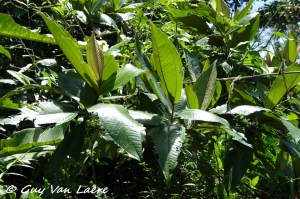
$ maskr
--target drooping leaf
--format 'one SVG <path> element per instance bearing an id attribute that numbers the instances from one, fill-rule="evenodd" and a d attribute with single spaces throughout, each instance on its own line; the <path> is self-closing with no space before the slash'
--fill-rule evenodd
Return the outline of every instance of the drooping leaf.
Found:
<path id="1" fill-rule="evenodd" d="M 284 119 L 281 119 L 282 122 L 290 132 L 291 135 L 294 139 L 296 144 L 297 142 L 298 144 L 298 142 L 300 139 L 300 129 L 298 128 L 288 121 Z"/>
<path id="2" fill-rule="evenodd" d="M 26 91 L 32 89 L 41 89 L 45 90 L 62 95 L 69 96 L 67 95 L 59 89 L 54 88 L 42 85 L 30 84 L 26 84 L 28 85 L 23 86 L 9 92 L 0 98 L 0 107 L 3 107 L 13 109 L 18 109 L 24 106 L 26 104 L 16 104 L 12 102 L 10 98 L 15 95 Z"/>
<path id="3" fill-rule="evenodd" d="M 1 44 L 0 47 L 0 54 L 2 54 L 9 58 L 11 61 L 11 56 L 8 50 L 6 50 Z"/>
<path id="4" fill-rule="evenodd" d="M 202 72 L 203 66 L 201 62 L 192 54 L 186 49 L 184 47 L 185 58 L 186 56 L 187 68 L 188 70 L 193 82 L 196 82 L 197 78 L 198 79 Z"/>
<path id="5" fill-rule="evenodd" d="M 94 31 L 93 32 L 87 44 L 86 54 L 87 60 L 88 65 L 91 67 L 97 82 L 100 89 L 100 87 L 102 82 L 102 78 L 104 65 L 104 60 L 102 51 L 97 42 Z"/>
<path id="6" fill-rule="evenodd" d="M 199 107 L 198 99 L 196 95 L 192 89 L 193 88 L 190 88 L 185 82 L 185 90 L 187 98 L 187 101 L 190 109 L 198 109 Z"/>
<path id="7" fill-rule="evenodd" d="M 250 25 L 249 24 L 250 20 L 251 20 L 259 15 L 259 13 L 258 12 L 255 12 L 251 13 L 244 17 L 240 20 L 239 20 L 237 24 L 231 27 L 226 33 L 226 34 L 230 34 L 237 30 L 238 29 L 244 26 Z"/>
<path id="8" fill-rule="evenodd" d="M 144 70 L 137 68 L 130 64 L 126 64 L 124 67 L 120 68 L 117 72 L 113 74 L 104 82 L 103 83 L 101 87 L 100 92 L 102 95 L 107 93 L 118 88 L 119 87 L 123 86 L 131 79 L 140 74 L 143 72 L 144 72 Z"/>
<path id="9" fill-rule="evenodd" d="M 181 27 L 185 29 L 190 30 L 198 34 L 212 34 L 213 32 L 207 24 L 205 20 L 201 17 L 193 14 L 191 14 L 188 12 L 183 11 L 179 10 L 169 7 L 167 7 L 167 8 L 169 12 L 169 16 L 171 19 L 173 21 L 179 25 Z"/>
<path id="10" fill-rule="evenodd" d="M 67 157 L 68 155 L 76 160 L 78 160 L 82 147 L 84 143 L 85 129 L 84 123 L 81 123 L 73 128 L 73 130 L 65 136 L 65 137 L 60 143 L 54 152 L 49 161 L 46 165 L 44 171 L 46 176 L 57 173 L 61 168 L 63 162 Z"/>
<path id="11" fill-rule="evenodd" d="M 56 102 L 39 102 L 38 106 L 35 106 L 30 109 L 26 107 L 20 109 L 21 113 L 22 114 L 9 118 L 7 118 L 0 120 L 0 124 L 9 124 L 16 125 L 21 121 L 25 119 L 30 120 L 34 122 L 35 126 L 38 126 L 44 124 L 54 124 L 59 125 L 68 122 L 77 116 L 77 111 L 72 108 L 59 104 Z"/>
<path id="12" fill-rule="evenodd" d="M 111 17 L 106 14 L 102 13 L 98 14 L 94 14 L 90 16 L 90 17 L 94 23 L 98 23 L 104 25 L 112 27 L 118 32 L 120 31 L 117 24 L 116 23 Z"/>
<path id="13" fill-rule="evenodd" d="M 258 14 L 257 16 L 249 21 L 249 25 L 245 26 L 243 26 L 232 33 L 232 38 L 229 44 L 230 49 L 231 48 L 234 48 L 238 46 L 238 44 L 249 41 L 253 41 L 252 40 L 256 34 L 259 28 L 259 20 L 260 18 Z M 242 45 L 241 45 L 237 48 L 244 49 L 248 45 L 244 44 Z"/>
<path id="14" fill-rule="evenodd" d="M 180 114 L 179 112 L 179 117 L 183 118 L 181 119 L 198 120 L 208 122 L 216 122 L 222 124 L 227 127 L 229 127 L 230 126 L 227 120 L 224 119 L 216 115 L 209 112 L 203 110 L 187 109 L 188 110 L 183 110 Z"/>
<path id="15" fill-rule="evenodd" d="M 26 85 L 30 84 L 30 81 L 35 83 L 35 81 L 31 78 L 19 72 L 8 70 L 7 71 L 7 72 L 18 80 L 23 84 Z"/>
<path id="16" fill-rule="evenodd" d="M 267 102 L 265 106 L 269 109 L 273 109 L 279 102 L 287 92 L 287 89 L 290 91 L 290 90 L 300 82 L 300 74 L 296 73 L 294 74 L 285 74 L 284 79 L 282 74 L 278 75 L 274 81 L 269 92 Z M 291 65 L 285 69 L 285 72 L 298 71 L 300 70 L 300 66 L 296 64 L 293 64 Z M 285 78 L 285 82 L 284 84 L 284 80 Z"/>
<path id="17" fill-rule="evenodd" d="M 39 31 L 33 31 L 26 28 L 21 27 L 20 25 L 16 23 L 10 15 L 5 15 L 7 14 L 0 13 L 0 34 L 1 36 L 18 38 L 23 39 L 40 42 L 52 44 L 56 44 L 56 42 L 54 38 L 50 36 L 46 35 L 43 35 L 39 34 Z"/>
<path id="18" fill-rule="evenodd" d="M 158 162 L 160 167 L 163 172 L 167 185 L 168 186 L 170 186 L 172 176 L 173 172 L 177 165 L 177 159 L 180 153 L 181 147 L 183 142 L 185 138 L 185 128 L 180 125 L 171 124 L 167 125 L 163 125 L 154 128 L 149 131 L 149 136 L 150 134 L 152 138 L 155 145 L 156 150 L 159 157 Z"/>
<path id="19" fill-rule="evenodd" d="M 63 138 L 64 137 L 64 133 L 68 127 L 69 123 L 67 122 L 51 128 L 44 130 L 40 128 L 34 128 L 25 129 L 15 134 L 13 138 L 10 139 L 0 140 L 0 157 L 4 157 L 10 155 L 21 153 L 24 153 L 29 151 L 34 152 L 35 148 L 36 148 L 40 146 L 51 145 L 55 145 L 59 143 Z"/>
<path id="20" fill-rule="evenodd" d="M 252 160 L 253 150 L 250 148 L 238 142 L 234 141 L 232 144 L 232 148 L 230 148 L 227 152 L 225 156 L 224 163 L 224 174 L 225 178 L 226 190 L 228 191 L 236 187 L 239 183 L 241 179 L 244 175 L 250 164 Z"/>
<path id="21" fill-rule="evenodd" d="M 97 113 L 100 119 L 100 123 L 99 125 L 103 126 L 106 131 L 115 142 L 117 144 L 122 148 L 132 157 L 138 160 L 142 159 L 142 141 L 145 135 L 145 128 L 131 117 L 128 112 L 124 107 L 120 105 L 108 104 L 98 104 L 89 108 L 88 107 L 88 111 Z"/>
<path id="22" fill-rule="evenodd" d="M 225 113 L 231 114 L 235 114 L 242 115 L 246 116 L 256 112 L 264 111 L 268 111 L 268 109 L 262 107 L 247 105 L 239 105 L 241 106 L 231 107 L 231 109 L 227 110 L 227 112 Z"/>
<path id="23" fill-rule="evenodd" d="M 94 1 L 94 2 L 91 9 L 91 13 L 97 13 L 95 12 L 99 11 L 99 9 L 103 6 L 104 6 L 107 1 L 108 0 L 98 0 Z"/>
<path id="24" fill-rule="evenodd" d="M 89 105 L 95 104 L 97 98 L 91 87 L 87 85 L 80 75 L 73 70 L 68 70 L 64 73 L 60 73 L 57 79 L 57 82 L 60 89 L 64 92 L 68 94 L 74 99 L 84 104 Z"/>
<path id="25" fill-rule="evenodd" d="M 161 85 L 165 94 L 171 102 L 172 104 L 176 104 L 180 99 L 183 81 L 182 72 L 182 64 L 178 53 L 175 47 L 165 34 L 161 31 L 151 22 L 152 42 L 152 46 L 154 58 L 155 66 L 158 76 L 159 76 Z"/>
<path id="26" fill-rule="evenodd" d="M 206 110 L 210 103 L 215 91 L 217 77 L 216 60 L 209 68 L 200 75 L 195 84 L 193 88 L 194 91 L 198 99 L 199 104 L 199 108 L 202 110 Z"/>
<path id="27" fill-rule="evenodd" d="M 129 113 L 131 117 L 137 121 L 142 124 L 149 125 L 157 126 L 161 124 L 166 121 L 165 118 L 157 114 L 154 114 L 142 111 L 130 110 L 129 109 Z"/>
<path id="28" fill-rule="evenodd" d="M 84 61 L 82 55 L 76 42 L 67 31 L 66 31 L 60 26 L 54 22 L 48 17 L 41 13 L 41 15 L 55 39 L 55 40 L 71 63 L 76 70 L 87 83 L 90 87 L 91 86 L 96 94 L 99 94 L 99 88 L 94 74 L 91 67 Z"/>

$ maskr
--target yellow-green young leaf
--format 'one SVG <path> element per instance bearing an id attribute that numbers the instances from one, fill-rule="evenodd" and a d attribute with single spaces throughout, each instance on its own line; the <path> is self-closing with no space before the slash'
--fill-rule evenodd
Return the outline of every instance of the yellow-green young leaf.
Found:
<path id="1" fill-rule="evenodd" d="M 212 7 L 216 12 L 223 13 L 224 16 L 228 18 L 230 17 L 230 10 L 228 6 L 227 5 L 224 0 L 212 0 L 210 4 L 211 4 Z"/>
<path id="2" fill-rule="evenodd" d="M 200 75 L 195 84 L 193 88 L 194 91 L 198 99 L 199 104 L 199 108 L 202 110 L 206 110 L 210 103 L 213 97 L 215 91 L 217 75 L 216 62 L 216 60 L 209 68 Z"/>
<path id="3" fill-rule="evenodd" d="M 173 104 L 179 101 L 181 94 L 182 86 L 183 82 L 182 69 L 182 65 L 180 57 L 175 47 L 165 34 L 161 31 L 151 22 L 152 41 L 152 45 L 155 65 L 163 90 L 165 94 L 171 102 Z"/>
<path id="4" fill-rule="evenodd" d="M 294 33 L 289 33 L 288 36 L 289 39 L 287 41 L 283 51 L 283 57 L 286 61 L 286 65 L 288 66 L 292 64 L 296 61 L 298 55 L 297 52 L 297 45 L 295 39 L 297 39 L 297 38 Z"/>
<path id="5" fill-rule="evenodd" d="M 67 31 L 66 31 L 60 26 L 54 22 L 48 17 L 46 17 L 42 12 L 41 15 L 53 36 L 54 36 L 55 40 L 65 55 L 79 74 L 86 82 L 89 86 L 91 86 L 96 94 L 99 95 L 99 88 L 97 83 L 96 78 L 92 70 L 88 65 L 83 59 L 82 55 L 76 42 Z"/>
<path id="6" fill-rule="evenodd" d="M 300 82 L 300 74 L 296 73 L 294 74 L 285 74 L 284 78 L 283 80 L 283 75 L 278 75 L 274 81 L 269 92 L 266 104 L 265 103 L 266 108 L 271 109 L 273 109 L 279 102 L 286 93 L 288 88 L 289 91 Z M 285 72 L 298 71 L 300 70 L 300 65 L 293 64 L 286 68 Z M 285 78 L 285 82 L 284 84 L 284 80 Z M 287 85 L 287 89 L 286 87 Z"/>
<path id="7" fill-rule="evenodd" d="M 1 36 L 12 37 L 17 38 L 24 39 L 41 42 L 45 43 L 56 44 L 55 39 L 51 37 L 46 35 L 42 35 L 37 31 L 32 31 L 29 29 L 21 27 L 20 25 L 16 23 L 10 15 L 8 15 L 0 13 L 0 34 Z"/>
<path id="8" fill-rule="evenodd" d="M 203 68 L 202 72 L 203 72 L 209 68 L 210 66 L 210 61 L 211 60 L 207 59 L 206 60 L 202 62 L 203 66 Z"/>
<path id="9" fill-rule="evenodd" d="M 266 63 L 268 67 L 272 67 L 272 63 L 270 54 L 271 53 L 267 52 L 266 57 Z"/>
<path id="10" fill-rule="evenodd" d="M 108 55 L 104 56 L 104 65 L 102 77 L 102 81 L 106 81 L 113 73 L 117 72 L 118 68 L 119 70 L 119 65 L 115 60 L 114 56 L 112 55 Z"/>
<path id="11" fill-rule="evenodd" d="M 102 82 L 103 66 L 104 66 L 103 53 L 99 46 L 99 44 L 97 43 L 94 31 L 93 32 L 87 44 L 87 48 L 86 52 L 87 60 L 88 65 L 90 66 L 95 76 L 99 87 L 100 87 Z"/>
<path id="12" fill-rule="evenodd" d="M 185 88 L 188 104 L 190 109 L 198 109 L 199 107 L 198 103 L 198 99 L 196 95 L 192 89 L 193 88 L 190 88 L 185 82 Z"/>
<path id="13" fill-rule="evenodd" d="M 249 2 L 242 11 L 235 14 L 234 19 L 237 21 L 241 20 L 241 19 L 247 15 L 250 10 L 249 10 L 251 6 L 254 1 L 255 0 L 250 0 Z"/>

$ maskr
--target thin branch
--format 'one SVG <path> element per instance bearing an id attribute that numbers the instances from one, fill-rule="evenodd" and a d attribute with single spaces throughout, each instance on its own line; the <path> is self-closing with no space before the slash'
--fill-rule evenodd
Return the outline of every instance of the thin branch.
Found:
<path id="1" fill-rule="evenodd" d="M 271 73 L 267 74 L 254 75 L 250 76 L 239 76 L 235 77 L 223 78 L 217 78 L 218 81 L 228 81 L 233 80 L 237 81 L 245 79 L 249 79 L 261 77 L 270 76 L 276 76 L 283 75 L 283 73 L 280 74 L 276 73 Z M 295 74 L 300 74 L 300 71 L 293 71 L 289 72 L 285 72 L 284 75 Z"/>

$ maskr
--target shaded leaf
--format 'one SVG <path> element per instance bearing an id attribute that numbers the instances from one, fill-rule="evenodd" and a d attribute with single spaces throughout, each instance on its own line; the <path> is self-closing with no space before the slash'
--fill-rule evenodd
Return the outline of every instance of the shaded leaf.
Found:
<path id="1" fill-rule="evenodd" d="M 244 175 L 250 164 L 252 160 L 253 150 L 250 148 L 238 142 L 234 141 L 232 144 L 232 148 L 230 148 L 227 152 L 225 156 L 224 163 L 224 174 L 225 178 L 226 190 L 228 191 L 236 187 L 239 183 L 241 179 Z"/>
<path id="2" fill-rule="evenodd" d="M 159 157 L 158 162 L 160 167 L 163 172 L 167 185 L 168 186 L 170 186 L 172 176 L 173 172 L 177 165 L 177 159 L 180 153 L 181 147 L 183 142 L 185 138 L 185 128 L 180 125 L 171 124 L 167 125 L 163 125 L 154 128 L 149 131 L 149 136 L 150 134 L 152 138 L 155 145 L 155 147 Z"/>
<path id="3" fill-rule="evenodd" d="M 72 70 L 68 70 L 64 73 L 60 73 L 57 80 L 58 85 L 61 90 L 68 94 L 74 99 L 81 102 L 81 103 L 89 105 L 95 104 L 97 100 L 97 98 L 91 87 L 89 87 L 79 74 L 75 73 L 76 72 Z"/>
<path id="4" fill-rule="evenodd" d="M 60 143 L 54 152 L 49 161 L 46 165 L 45 168 L 44 173 L 45 171 L 45 176 L 50 176 L 48 175 L 54 174 L 61 170 L 61 165 L 62 167 L 63 162 L 67 157 L 68 155 L 76 160 L 78 160 L 82 147 L 84 143 L 85 130 L 85 126 L 83 122 L 73 128 L 73 130 L 65 136 L 65 137 Z"/>

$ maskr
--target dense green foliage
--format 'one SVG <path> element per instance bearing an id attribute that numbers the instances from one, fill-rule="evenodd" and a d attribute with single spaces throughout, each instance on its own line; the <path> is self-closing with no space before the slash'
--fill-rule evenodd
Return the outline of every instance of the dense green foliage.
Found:
<path id="1" fill-rule="evenodd" d="M 299 128 L 300 106 L 298 98 L 300 90 L 299 40 L 293 30 L 285 34 L 278 31 L 273 34 L 285 41 L 283 47 L 262 57 L 260 53 L 267 50 L 255 46 L 259 35 L 260 13 L 251 11 L 252 0 L 242 10 L 232 13 L 224 0 L 213 0 L 208 3 L 195 1 L 191 3 L 173 0 L 152 1 L 116 0 L 82 0 L 6 1 L 0 0 L 0 168 L 0 196 L 8 198 L 250 198 L 291 198 L 300 197 L 299 181 L 300 177 L 300 132 Z"/>

